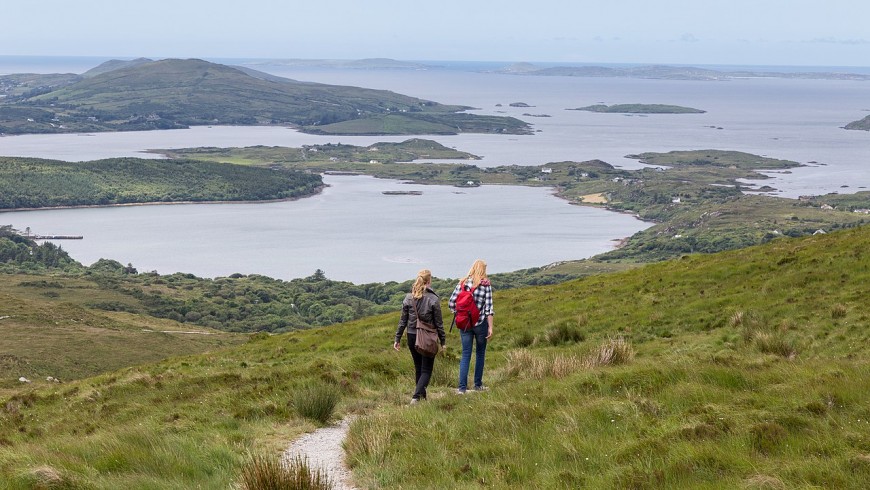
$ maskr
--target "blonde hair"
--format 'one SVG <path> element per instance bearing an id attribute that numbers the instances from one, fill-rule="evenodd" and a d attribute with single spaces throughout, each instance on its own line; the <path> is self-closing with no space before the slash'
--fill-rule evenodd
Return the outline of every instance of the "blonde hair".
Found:
<path id="1" fill-rule="evenodd" d="M 472 290 L 476 289 L 484 279 L 487 279 L 486 269 L 487 265 L 486 262 L 481 259 L 477 259 L 472 265 L 467 275 L 462 279 L 460 283 L 463 284 L 467 283 L 469 279 L 472 280 Z"/>
<path id="2" fill-rule="evenodd" d="M 414 283 L 411 291 L 413 298 L 417 299 L 421 299 L 425 291 L 425 286 L 431 282 L 431 271 L 427 269 L 421 269 L 418 273 Z"/>

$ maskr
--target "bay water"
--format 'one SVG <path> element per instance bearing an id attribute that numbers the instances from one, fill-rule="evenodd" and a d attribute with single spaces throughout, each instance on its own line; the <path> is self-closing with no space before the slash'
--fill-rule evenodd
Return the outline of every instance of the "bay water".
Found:
<path id="1" fill-rule="evenodd" d="M 326 176 L 327 188 L 318 195 L 294 201 L 247 204 L 188 204 L 109 207 L 0 213 L 0 222 L 41 234 L 83 235 L 85 239 L 56 242 L 85 265 L 104 257 L 131 263 L 141 271 L 192 273 L 201 277 L 227 276 L 234 273 L 259 274 L 285 279 L 308 276 L 321 268 L 329 278 L 358 283 L 411 280 L 419 269 L 428 268 L 438 277 L 460 277 L 477 257 L 487 260 L 491 272 L 505 272 L 564 260 L 585 258 L 615 248 L 614 238 L 626 237 L 649 226 L 631 216 L 586 207 L 574 206 L 552 196 L 549 189 L 517 186 L 485 186 L 470 188 L 408 184 L 365 176 Z M 420 191 L 420 195 L 387 195 L 385 191 Z"/>
<path id="2" fill-rule="evenodd" d="M 0 213 L 0 223 L 32 228 L 36 233 L 85 235 L 85 241 L 61 243 L 74 257 L 88 264 L 102 256 L 163 273 L 181 271 L 210 277 L 235 273 L 258 273 L 281 278 L 300 277 L 322 268 L 329 277 L 357 282 L 403 280 L 426 266 L 438 276 L 459 276 L 475 257 L 487 259 L 493 271 L 505 271 L 594 255 L 612 247 L 612 243 L 650 225 L 625 215 L 569 205 L 542 189 L 485 186 L 473 189 L 413 185 L 364 177 L 326 177 L 330 185 L 320 196 L 282 203 L 148 206 Z M 482 157 L 475 166 L 538 165 L 556 161 L 601 159 L 621 168 L 639 168 L 638 161 L 625 156 L 650 151 L 705 149 L 737 150 L 804 163 L 804 167 L 769 174 L 771 179 L 756 184 L 777 188 L 773 195 L 795 198 L 800 195 L 858 191 L 870 187 L 870 132 L 845 130 L 841 127 L 870 113 L 870 82 L 765 78 L 708 81 L 522 76 L 454 70 L 345 70 L 305 69 L 258 62 L 251 67 L 297 80 L 385 89 L 443 103 L 473 106 L 472 113 L 515 116 L 532 124 L 532 135 L 488 135 L 422 136 Z M 285 127 L 214 127 L 181 130 L 115 133 L 0 136 L 0 155 L 36 157 L 78 161 L 119 156 L 162 157 L 146 149 L 268 145 L 296 147 L 307 144 L 343 143 L 366 146 L 381 141 L 404 141 L 407 136 L 310 136 Z M 704 114 L 620 115 L 567 110 L 595 104 L 648 103 L 681 105 L 706 110 Z M 422 196 L 385 196 L 383 190 L 423 189 Z M 468 208 L 474 209 L 475 226 L 458 225 L 456 219 Z M 409 215 L 430 212 L 434 219 L 428 226 L 421 226 Z M 455 248 L 467 245 L 468 253 L 457 254 Z M 529 107 L 512 107 L 520 101 Z"/>

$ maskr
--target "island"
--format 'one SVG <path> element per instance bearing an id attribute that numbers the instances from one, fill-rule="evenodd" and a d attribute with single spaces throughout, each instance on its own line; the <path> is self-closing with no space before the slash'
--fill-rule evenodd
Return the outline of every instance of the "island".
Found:
<path id="1" fill-rule="evenodd" d="M 844 129 L 851 130 L 861 130 L 870 131 L 870 114 L 862 119 L 850 123 L 845 126 Z"/>
<path id="2" fill-rule="evenodd" d="M 572 110 L 605 113 L 644 114 L 696 114 L 705 113 L 706 111 L 693 108 L 674 105 L 658 104 L 617 104 L 611 105 L 597 104 L 588 106 L 565 110 Z"/>

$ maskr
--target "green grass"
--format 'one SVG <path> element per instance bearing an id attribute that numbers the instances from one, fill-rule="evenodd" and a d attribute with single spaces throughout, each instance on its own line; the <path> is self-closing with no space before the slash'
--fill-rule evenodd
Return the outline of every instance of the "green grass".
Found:
<path id="1" fill-rule="evenodd" d="M 714 255 L 694 256 L 561 284 L 496 292 L 495 334 L 488 347 L 485 382 L 491 390 L 462 396 L 453 395 L 459 342 L 454 332 L 448 339 L 448 354 L 437 359 L 428 401 L 409 408 L 407 401 L 413 387 L 413 366 L 405 348 L 398 354 L 391 349 L 396 313 L 348 323 L 256 339 L 236 347 L 129 368 L 79 381 L 40 387 L 21 387 L 0 400 L 0 479 L 9 488 L 26 488 L 32 479 L 54 477 L 89 488 L 225 488 L 237 481 L 250 454 L 278 454 L 295 437 L 318 425 L 297 413 L 292 401 L 312 385 L 329 386 L 341 395 L 332 419 L 355 413 L 345 450 L 360 488 L 866 488 L 870 483 L 870 398 L 866 290 L 870 275 L 870 227 L 802 239 L 778 239 L 767 245 Z M 553 344 L 543 339 L 560 324 L 581 330 L 585 340 Z"/>

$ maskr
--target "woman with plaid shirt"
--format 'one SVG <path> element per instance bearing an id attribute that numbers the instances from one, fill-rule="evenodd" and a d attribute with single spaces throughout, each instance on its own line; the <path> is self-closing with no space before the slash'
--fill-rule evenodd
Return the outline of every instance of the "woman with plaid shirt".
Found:
<path id="1" fill-rule="evenodd" d="M 457 296 L 465 285 L 473 292 L 474 299 L 480 313 L 477 323 L 471 328 L 460 332 L 462 349 L 459 377 L 458 394 L 464 394 L 467 389 L 467 379 L 470 366 L 472 348 L 475 341 L 477 345 L 474 375 L 474 390 L 479 391 L 485 390 L 483 383 L 483 373 L 485 361 L 485 354 L 487 342 L 493 335 L 493 313 L 492 288 L 486 273 L 486 263 L 478 258 L 473 264 L 467 275 L 457 284 L 447 304 L 451 311 L 456 312 L 455 308 Z"/>

